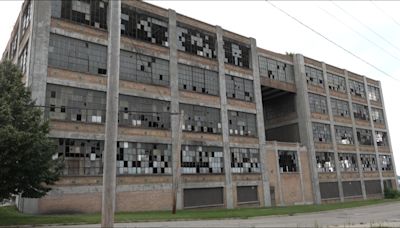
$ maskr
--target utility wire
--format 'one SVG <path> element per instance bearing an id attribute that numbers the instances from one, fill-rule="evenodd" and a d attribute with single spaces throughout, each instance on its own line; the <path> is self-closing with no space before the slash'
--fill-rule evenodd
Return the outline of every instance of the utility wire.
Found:
<path id="1" fill-rule="evenodd" d="M 366 40 L 377 47 L 383 51 L 387 54 L 396 59 L 400 62 L 400 58 L 394 55 L 384 48 L 379 45 L 362 34 L 345 23 L 337 17 L 326 10 L 319 6 L 317 7 L 326 13 L 326 14 L 330 15 L 330 16 L 338 21 L 352 31 L 358 35 L 362 38 Z"/>
<path id="2" fill-rule="evenodd" d="M 376 7 L 374 8 L 377 8 L 378 9 L 389 18 L 396 24 L 400 27 L 400 23 L 394 18 L 389 14 L 387 13 L 381 8 L 372 0 L 369 1 Z"/>
<path id="3" fill-rule="evenodd" d="M 330 2 L 333 4 L 342 11 L 349 16 L 359 23 L 365 27 L 371 32 L 375 34 L 375 35 L 379 37 L 387 43 L 396 49 L 400 52 L 400 48 L 399 48 L 391 42 L 384 37 L 378 33 L 376 32 L 367 25 L 360 20 L 355 17 L 341 7 L 337 4 L 334 2 Z"/>
<path id="4" fill-rule="evenodd" d="M 291 15 L 282 9 L 272 3 L 271 1 L 267 0 L 265 1 L 269 3 L 269 4 L 286 15 L 305 27 L 321 37 L 326 40 L 333 44 L 344 51 L 363 62 L 373 68 L 385 75 L 395 80 L 400 81 L 400 80 L 392 76 L 386 72 L 360 57 L 349 50 L 345 48 L 340 45 L 322 34 L 304 23 L 295 17 Z"/>

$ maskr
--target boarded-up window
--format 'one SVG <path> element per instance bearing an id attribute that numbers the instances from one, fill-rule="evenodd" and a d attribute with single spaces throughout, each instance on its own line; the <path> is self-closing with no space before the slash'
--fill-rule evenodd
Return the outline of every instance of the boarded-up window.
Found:
<path id="1" fill-rule="evenodd" d="M 223 205 L 223 188 L 221 187 L 218 187 L 214 188 L 200 188 L 188 189 L 184 189 L 184 206 L 185 208 L 196 207 L 202 207 L 219 206 Z"/>
<path id="2" fill-rule="evenodd" d="M 363 183 L 365 184 L 366 193 L 367 195 L 376 194 L 381 194 L 382 192 L 380 180 L 367 180 Z"/>
<path id="3" fill-rule="evenodd" d="M 237 202 L 240 203 L 251 203 L 258 202 L 258 197 L 257 186 L 238 186 L 237 189 Z"/>
<path id="4" fill-rule="evenodd" d="M 344 197 L 359 196 L 363 195 L 362 194 L 361 187 L 361 183 L 358 181 L 344 181 L 343 183 L 342 181 L 343 191 Z"/>
<path id="5" fill-rule="evenodd" d="M 321 197 L 322 199 L 326 199 L 339 198 L 338 182 L 325 182 L 318 185 L 320 185 L 320 189 Z"/>

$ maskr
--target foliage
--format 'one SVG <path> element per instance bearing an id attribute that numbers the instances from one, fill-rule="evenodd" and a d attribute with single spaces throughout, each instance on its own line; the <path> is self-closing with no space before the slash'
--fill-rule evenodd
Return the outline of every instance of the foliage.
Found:
<path id="1" fill-rule="evenodd" d="M 384 195 L 386 199 L 396 199 L 400 197 L 400 191 L 396 190 L 397 189 L 386 188 L 384 191 Z"/>
<path id="2" fill-rule="evenodd" d="M 0 63 L 0 200 L 9 198 L 14 195 L 21 194 L 23 197 L 36 198 L 43 196 L 50 190 L 49 185 L 53 183 L 57 180 L 61 167 L 58 161 L 51 159 L 56 152 L 56 148 L 52 140 L 47 137 L 49 130 L 48 123 L 42 119 L 42 111 L 38 108 L 34 106 L 35 102 L 31 100 L 31 95 L 22 82 L 22 74 L 17 67 L 7 61 Z"/>

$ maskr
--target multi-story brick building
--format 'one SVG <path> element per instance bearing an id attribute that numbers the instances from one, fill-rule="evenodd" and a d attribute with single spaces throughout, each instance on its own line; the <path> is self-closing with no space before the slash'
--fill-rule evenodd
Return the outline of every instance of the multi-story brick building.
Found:
<path id="1" fill-rule="evenodd" d="M 276 53 L 257 47 L 255 39 L 242 36 L 188 17 L 141 1 L 122 1 L 121 25 L 120 84 L 117 166 L 117 193 L 116 210 L 122 211 L 170 209 L 172 205 L 172 179 L 177 173 L 172 164 L 180 159 L 181 174 L 178 179 L 177 208 L 187 208 L 211 206 L 232 208 L 246 205 L 261 206 L 315 203 L 382 197 L 384 187 L 396 187 L 396 177 L 380 82 L 298 54 L 286 55 Z M 58 146 L 57 158 L 65 160 L 65 169 L 62 177 L 44 199 L 18 199 L 18 207 L 23 211 L 36 213 L 100 211 L 101 205 L 102 175 L 102 155 L 104 146 L 107 70 L 107 16 L 108 0 L 42 1 L 25 1 L 3 56 L 21 66 L 25 82 L 38 106 L 44 107 L 44 117 L 50 120 L 51 134 Z M 171 113 L 178 113 L 184 109 L 184 122 L 180 126 Z M 183 132 L 181 142 L 176 138 L 181 127 Z M 182 145 L 180 151 L 171 150 L 178 144 Z"/>

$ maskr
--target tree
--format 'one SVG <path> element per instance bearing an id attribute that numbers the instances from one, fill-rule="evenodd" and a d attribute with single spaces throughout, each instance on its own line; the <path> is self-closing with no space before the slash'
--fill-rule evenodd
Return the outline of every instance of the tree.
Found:
<path id="1" fill-rule="evenodd" d="M 8 199 L 13 195 L 21 193 L 23 197 L 36 198 L 44 196 L 50 189 L 49 185 L 53 184 L 57 180 L 61 170 L 60 162 L 51 158 L 56 152 L 56 147 L 53 141 L 47 137 L 49 131 L 48 122 L 42 119 L 42 112 L 31 99 L 31 93 L 24 86 L 22 79 L 23 75 L 17 67 L 8 61 L 0 62 L 0 201 L 4 199 Z"/>

